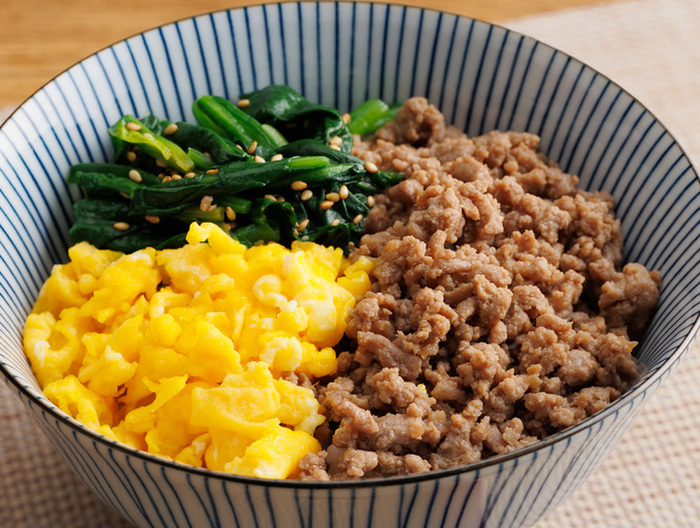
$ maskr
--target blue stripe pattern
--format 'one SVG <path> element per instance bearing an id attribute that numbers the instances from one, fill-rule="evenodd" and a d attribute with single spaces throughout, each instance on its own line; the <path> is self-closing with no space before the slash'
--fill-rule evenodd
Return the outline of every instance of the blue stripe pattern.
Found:
<path id="1" fill-rule="evenodd" d="M 700 185 L 698 174 L 679 145 L 651 113 L 616 84 L 580 62 L 533 39 L 486 23 L 445 13 L 397 5 L 357 2 L 291 2 L 219 11 L 151 30 L 96 53 L 50 82 L 23 105 L 0 129 L 0 371 L 89 488 L 136 526 L 191 527 L 195 526 L 361 528 L 390 525 L 404 528 L 529 526 L 571 494 L 618 442 L 646 401 L 685 355 L 700 325 Z M 474 135 L 494 129 L 527 130 L 541 135 L 541 149 L 567 172 L 578 174 L 582 188 L 613 193 L 626 243 L 624 257 L 659 270 L 664 278 L 660 305 L 638 353 L 641 374 L 628 393 L 600 414 L 531 448 L 461 468 L 415 477 L 345 483 L 261 482 L 186 467 L 127 449 L 92 433 L 57 409 L 44 398 L 21 350 L 23 321 L 53 264 L 67 259 L 72 206 L 80 193 L 64 182 L 69 166 L 79 161 L 104 161 L 114 152 L 105 129 L 125 112 L 140 116 L 150 112 L 173 120 L 192 119 L 191 102 L 200 95 L 214 93 L 232 98 L 270 83 L 287 83 L 311 99 L 347 111 L 366 99 L 380 97 L 390 102 L 414 95 L 424 95 L 441 109 L 448 121 Z"/>

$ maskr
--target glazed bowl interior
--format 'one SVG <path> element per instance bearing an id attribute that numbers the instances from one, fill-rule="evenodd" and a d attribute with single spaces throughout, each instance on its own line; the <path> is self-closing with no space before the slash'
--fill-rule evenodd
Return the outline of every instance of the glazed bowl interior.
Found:
<path id="1" fill-rule="evenodd" d="M 71 421 L 43 396 L 22 351 L 23 322 L 52 266 L 66 260 L 73 204 L 80 194 L 64 180 L 72 163 L 108 161 L 113 151 L 106 129 L 124 114 L 143 115 L 151 113 L 173 120 L 192 120 L 191 102 L 203 94 L 217 94 L 229 98 L 271 84 L 289 84 L 309 99 L 347 111 L 371 97 L 397 102 L 415 95 L 425 96 L 445 114 L 446 121 L 474 136 L 495 129 L 533 132 L 541 136 L 541 150 L 567 172 L 579 175 L 581 188 L 608 191 L 615 197 L 625 243 L 624 258 L 661 271 L 663 282 L 659 307 L 637 352 L 641 375 L 613 406 L 544 444 L 561 441 L 648 396 L 686 352 L 698 327 L 700 304 L 700 189 L 697 173 L 679 145 L 653 114 L 615 83 L 570 56 L 530 38 L 490 24 L 436 11 L 377 3 L 289 2 L 223 11 L 187 19 L 131 37 L 91 56 L 64 72 L 27 100 L 0 129 L 0 370 L 34 414 L 70 425 L 80 434 L 110 444 Z M 478 466 L 500 463 L 499 457 Z"/>

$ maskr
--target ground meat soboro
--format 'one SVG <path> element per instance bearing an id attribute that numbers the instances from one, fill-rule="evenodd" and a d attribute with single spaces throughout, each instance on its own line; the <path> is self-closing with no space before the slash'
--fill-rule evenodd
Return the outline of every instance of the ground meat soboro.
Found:
<path id="1" fill-rule="evenodd" d="M 523 447 L 584 419 L 615 400 L 637 373 L 633 350 L 659 299 L 660 275 L 632 262 L 622 267 L 620 230 L 610 194 L 578 190 L 578 177 L 564 173 L 538 151 L 539 138 L 533 134 L 493 132 L 473 139 L 444 123 L 443 115 L 423 98 L 410 98 L 399 112 L 396 121 L 380 130 L 370 142 L 355 141 L 355 154 L 383 169 L 403 171 L 405 180 L 378 197 L 366 221 L 367 233 L 354 253 L 376 258 L 372 290 L 355 306 L 346 329 L 351 351 L 340 354 L 337 377 L 316 389 L 329 417 L 317 434 L 327 449 L 309 456 L 302 462 L 301 478 L 317 480 L 367 478 L 429 471 L 468 463 Z"/>

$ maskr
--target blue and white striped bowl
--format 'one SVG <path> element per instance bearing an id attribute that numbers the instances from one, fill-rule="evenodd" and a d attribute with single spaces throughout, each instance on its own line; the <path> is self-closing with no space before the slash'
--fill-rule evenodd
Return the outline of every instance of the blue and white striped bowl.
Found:
<path id="1" fill-rule="evenodd" d="M 129 38 L 87 58 L 55 79 L 24 103 L 0 129 L 0 372 L 87 485 L 137 527 L 231 526 L 242 527 L 489 527 L 530 525 L 571 493 L 619 441 L 645 401 L 686 353 L 700 322 L 700 181 L 687 156 L 650 112 L 612 81 L 562 52 L 503 28 L 446 13 L 377 3 L 289 2 L 223 11 L 188 19 Z M 310 99 L 346 110 L 373 96 L 390 101 L 423 94 L 438 106 L 450 121 L 473 135 L 494 129 L 525 130 L 541 135 L 543 151 L 566 171 L 579 174 L 583 188 L 609 190 L 617 199 L 627 258 L 661 271 L 664 280 L 659 308 L 639 351 L 640 375 L 629 391 L 609 408 L 582 423 L 528 448 L 467 466 L 425 475 L 366 482 L 308 483 L 253 480 L 181 466 L 118 445 L 91 432 L 57 410 L 42 394 L 23 354 L 21 340 L 24 319 L 53 264 L 66 259 L 72 204 L 79 194 L 64 181 L 70 164 L 107 159 L 113 151 L 105 129 L 125 113 L 141 115 L 151 112 L 174 120 L 191 119 L 190 103 L 200 95 L 212 93 L 230 97 L 271 83 L 290 84 Z"/>

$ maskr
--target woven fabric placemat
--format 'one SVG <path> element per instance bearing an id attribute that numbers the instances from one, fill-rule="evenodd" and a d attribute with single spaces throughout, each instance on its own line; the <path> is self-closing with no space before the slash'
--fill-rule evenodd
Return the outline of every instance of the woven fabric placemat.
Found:
<path id="1" fill-rule="evenodd" d="M 686 358 L 645 405 L 636 421 L 601 467 L 588 478 L 575 493 L 535 527 L 554 528 L 700 527 L 700 412 L 700 383 L 700 346 L 695 344 Z M 504 25 L 549 43 L 597 68 L 638 98 L 668 127 L 694 160 L 700 159 L 700 48 L 693 46 L 700 17 L 700 4 L 694 0 L 636 0 L 581 8 L 507 21 Z M 122 520 L 86 488 L 59 456 L 9 387 L 0 382 L 0 527 L 27 528 L 128 528 L 129 524 Z M 0 123 L 7 115 L 0 108 Z"/>

